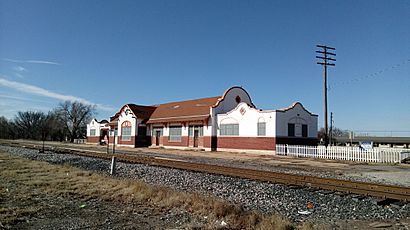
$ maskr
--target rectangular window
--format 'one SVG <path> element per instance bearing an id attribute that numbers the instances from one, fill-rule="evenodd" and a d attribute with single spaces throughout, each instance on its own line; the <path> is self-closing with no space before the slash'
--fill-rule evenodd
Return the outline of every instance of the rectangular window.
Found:
<path id="1" fill-rule="evenodd" d="M 181 141 L 182 131 L 182 126 L 170 126 L 169 129 L 169 140 L 172 141 Z"/>
<path id="2" fill-rule="evenodd" d="M 288 124 L 288 136 L 292 136 L 291 137 L 295 136 L 295 124 L 289 123 Z"/>
<path id="3" fill-rule="evenodd" d="M 121 132 L 121 140 L 127 141 L 131 140 L 131 127 L 122 127 Z"/>
<path id="4" fill-rule="evenodd" d="M 304 124 L 302 124 L 302 137 L 308 137 L 308 125 Z"/>
<path id="5" fill-rule="evenodd" d="M 239 134 L 239 124 L 221 124 L 220 127 L 220 135 L 223 136 L 238 136 Z"/>
<path id="6" fill-rule="evenodd" d="M 266 123 L 264 122 L 258 122 L 257 127 L 257 135 L 260 136 L 265 136 L 266 134 Z"/>
<path id="7" fill-rule="evenodd" d="M 160 136 L 163 136 L 163 127 L 153 127 L 152 132 L 152 136 L 156 136 L 158 131 L 159 133 L 160 131 Z"/>
<path id="8" fill-rule="evenodd" d="M 189 126 L 188 132 L 188 136 L 193 137 L 194 135 L 194 131 L 197 130 L 198 130 L 198 136 L 203 136 L 203 126 L 195 125 L 196 126 L 192 125 L 194 126 Z"/>
<path id="9" fill-rule="evenodd" d="M 188 132 L 188 136 L 193 136 L 193 130 L 194 126 L 189 126 Z"/>
<path id="10" fill-rule="evenodd" d="M 96 129 L 90 129 L 90 136 L 95 136 L 96 134 Z"/>
<path id="11" fill-rule="evenodd" d="M 146 136 L 147 131 L 147 127 L 145 126 L 139 126 L 138 129 L 138 136 L 142 136 L 142 137 Z"/>

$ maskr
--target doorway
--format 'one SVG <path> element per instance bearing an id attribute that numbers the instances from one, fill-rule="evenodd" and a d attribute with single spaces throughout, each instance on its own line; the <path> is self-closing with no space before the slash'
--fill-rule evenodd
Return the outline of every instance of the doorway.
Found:
<path id="1" fill-rule="evenodd" d="M 160 142 L 161 132 L 162 131 L 158 130 L 155 132 L 155 142 L 156 146 L 159 146 Z"/>
<path id="2" fill-rule="evenodd" d="M 194 131 L 193 142 L 193 147 L 198 147 L 198 141 L 199 137 L 198 139 L 199 135 L 199 130 L 195 129 Z"/>
<path id="3" fill-rule="evenodd" d="M 101 131 L 99 140 L 100 144 L 104 145 L 102 144 L 107 144 L 108 140 L 108 130 L 104 129 L 105 130 L 101 130 Z"/>

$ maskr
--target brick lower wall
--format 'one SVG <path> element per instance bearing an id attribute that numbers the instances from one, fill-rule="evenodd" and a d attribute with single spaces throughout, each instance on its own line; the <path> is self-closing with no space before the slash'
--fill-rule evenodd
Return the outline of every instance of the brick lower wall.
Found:
<path id="1" fill-rule="evenodd" d="M 200 147 L 204 146 L 204 137 L 198 137 L 198 147 Z M 194 137 L 188 137 L 188 143 L 189 147 L 193 147 L 194 145 Z"/>
<path id="2" fill-rule="evenodd" d="M 223 137 L 219 136 L 217 139 L 217 148 L 234 149 L 240 149 L 247 150 L 245 149 L 254 150 L 275 150 L 276 141 L 274 137 Z"/>
<path id="3" fill-rule="evenodd" d="M 203 147 L 206 148 L 211 148 L 211 141 L 212 137 L 210 136 L 204 136 L 203 138 L 202 136 L 203 142 Z"/>
<path id="4" fill-rule="evenodd" d="M 181 137 L 181 141 L 169 141 L 168 136 L 164 136 L 162 137 L 163 145 L 164 146 L 173 146 L 188 147 L 188 138 L 187 136 L 183 136 Z"/>
<path id="5" fill-rule="evenodd" d="M 156 146 L 156 136 L 152 136 L 151 139 L 151 144 L 154 146 Z M 164 143 L 164 139 L 166 139 L 162 136 L 160 136 L 159 139 L 159 146 L 162 146 Z"/>
<path id="6" fill-rule="evenodd" d="M 135 136 L 131 136 L 130 140 L 122 140 L 122 138 L 123 137 L 119 136 L 117 138 L 117 144 L 124 145 L 130 145 L 135 146 Z"/>
<path id="7" fill-rule="evenodd" d="M 87 138 L 87 143 L 99 143 L 100 139 L 100 137 L 98 136 L 90 136 L 88 137 Z"/>
<path id="8" fill-rule="evenodd" d="M 250 150 L 275 150 L 277 144 L 304 145 L 317 145 L 319 139 L 315 138 L 308 138 L 286 137 L 230 137 L 220 136 L 218 137 L 204 136 L 199 138 L 198 147 L 209 148 L 213 150 L 217 150 L 217 148 L 227 149 Z M 193 137 L 183 136 L 181 137 L 181 141 L 169 141 L 169 136 L 161 136 L 159 140 L 159 144 L 165 147 L 169 146 L 170 147 L 193 147 Z M 118 139 L 118 144 L 131 145 L 138 147 L 144 147 L 156 144 L 156 138 L 151 136 L 143 137 L 131 137 L 131 141 L 122 141 L 121 137 L 117 137 Z M 113 143 L 113 138 L 110 136 L 110 143 Z M 94 143 L 92 141 L 87 138 L 87 141 Z M 97 138 L 97 142 L 99 141 L 99 137 L 95 137 Z"/>

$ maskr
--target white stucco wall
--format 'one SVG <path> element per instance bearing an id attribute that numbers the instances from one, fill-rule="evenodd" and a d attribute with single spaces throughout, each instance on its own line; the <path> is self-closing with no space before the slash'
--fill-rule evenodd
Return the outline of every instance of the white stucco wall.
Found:
<path id="1" fill-rule="evenodd" d="M 275 118 L 275 111 L 261 111 L 257 109 L 250 107 L 247 103 L 241 102 L 232 110 L 226 113 L 222 114 L 217 114 L 216 120 L 217 126 L 217 135 L 219 136 L 220 132 L 220 128 L 219 128 L 221 124 L 239 124 L 239 136 L 246 137 L 257 137 L 257 125 L 259 121 L 266 123 L 266 133 L 265 137 L 275 137 L 275 125 L 276 127 Z"/>
<path id="2" fill-rule="evenodd" d="M 135 116 L 131 113 L 126 114 L 125 110 L 126 112 L 127 107 L 125 107 L 121 112 L 118 119 L 118 131 L 117 135 L 120 136 L 121 136 L 121 131 L 122 123 L 126 121 L 130 121 L 131 123 L 131 136 L 135 136 L 137 131 L 137 120 Z"/>
<path id="3" fill-rule="evenodd" d="M 210 119 L 208 119 L 208 123 L 207 124 L 203 126 L 203 135 L 206 136 L 211 136 L 212 134 L 212 120 Z"/>
<path id="4" fill-rule="evenodd" d="M 217 115 L 226 113 L 234 109 L 238 106 L 238 101 L 237 103 L 236 98 L 239 96 L 241 100 L 240 104 L 241 103 L 253 104 L 249 95 L 243 88 L 239 87 L 232 87 L 227 90 L 224 94 L 223 100 L 221 100 L 215 108 L 211 108 L 211 119 L 210 124 L 213 128 L 209 131 L 211 131 L 211 135 L 216 136 L 218 132 L 217 128 L 218 124 L 217 119 Z"/>
<path id="5" fill-rule="evenodd" d="M 238 87 L 235 87 L 228 89 L 225 93 L 223 100 L 219 102 L 218 106 L 214 109 L 214 113 L 216 114 L 227 113 L 227 112 L 232 110 L 237 107 L 238 103 L 236 101 L 236 97 L 239 96 L 241 100 L 240 102 L 244 102 L 250 104 L 252 103 L 250 97 L 247 92 L 243 89 Z"/>
<path id="6" fill-rule="evenodd" d="M 96 119 L 92 119 L 88 125 L 87 123 L 87 137 L 90 137 L 90 133 L 91 129 L 95 129 L 96 132 L 95 133 L 94 137 L 96 136 L 100 136 L 101 134 L 101 129 L 108 129 L 107 123 L 99 123 Z"/>
<path id="7" fill-rule="evenodd" d="M 95 129 L 96 130 L 95 135 L 96 136 L 100 136 L 100 130 L 101 124 L 96 121 L 98 120 L 94 119 L 88 124 L 87 125 L 87 136 L 90 136 L 90 131 L 91 129 Z"/>
<path id="8" fill-rule="evenodd" d="M 301 124 L 308 124 L 308 137 L 315 138 L 317 137 L 318 123 L 318 116 L 309 114 L 301 105 L 300 103 L 296 103 L 295 106 L 283 112 L 279 111 L 276 112 L 276 136 L 288 136 L 288 123 L 295 123 L 295 137 L 302 137 Z"/>

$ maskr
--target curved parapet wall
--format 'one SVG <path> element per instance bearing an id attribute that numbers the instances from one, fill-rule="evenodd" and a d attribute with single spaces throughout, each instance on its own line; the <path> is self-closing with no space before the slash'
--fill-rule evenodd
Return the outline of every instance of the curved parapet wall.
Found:
<path id="1" fill-rule="evenodd" d="M 234 109 L 238 106 L 239 103 L 243 102 L 254 108 L 255 107 L 248 92 L 246 90 L 239 86 L 235 86 L 226 90 L 222 97 L 220 98 L 214 106 L 212 106 L 215 115 L 221 113 L 225 113 Z"/>

